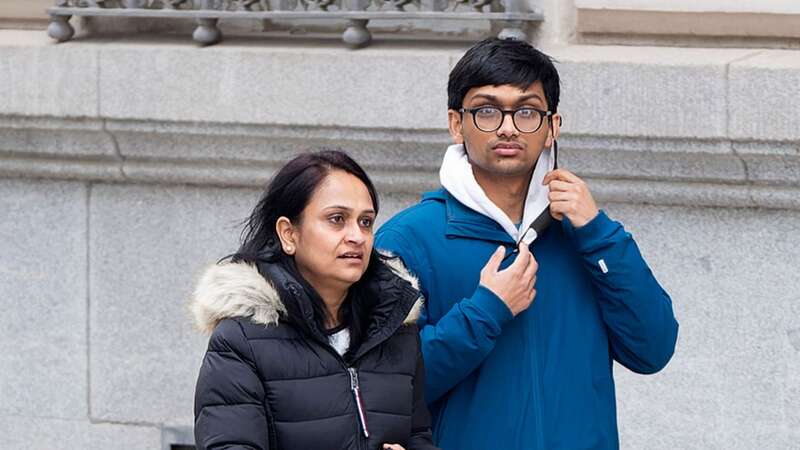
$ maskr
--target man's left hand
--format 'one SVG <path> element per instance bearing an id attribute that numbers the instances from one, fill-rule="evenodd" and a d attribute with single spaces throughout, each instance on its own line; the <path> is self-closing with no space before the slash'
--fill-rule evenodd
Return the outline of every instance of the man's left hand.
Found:
<path id="1" fill-rule="evenodd" d="M 561 221 L 565 215 L 575 227 L 582 227 L 596 217 L 599 211 L 586 183 L 574 174 L 564 169 L 557 169 L 546 174 L 542 183 L 549 186 L 550 211 L 553 217 Z"/>

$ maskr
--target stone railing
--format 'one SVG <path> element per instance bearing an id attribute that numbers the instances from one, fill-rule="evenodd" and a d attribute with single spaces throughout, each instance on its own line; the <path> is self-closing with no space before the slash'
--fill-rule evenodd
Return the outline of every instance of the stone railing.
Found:
<path id="1" fill-rule="evenodd" d="M 290 20 L 346 20 L 348 24 L 342 36 L 343 42 L 354 47 L 361 47 L 370 43 L 372 36 L 366 25 L 372 20 L 469 20 L 488 21 L 500 28 L 499 37 L 526 39 L 525 24 L 544 20 L 541 11 L 529 7 L 525 0 L 56 0 L 56 5 L 48 10 L 52 20 L 47 33 L 58 41 L 70 40 L 75 33 L 68 21 L 71 16 L 149 18 L 182 18 L 196 20 L 197 26 L 193 35 L 194 40 L 203 45 L 215 44 L 223 38 L 218 25 L 219 20 L 269 20 L 273 19 Z"/>

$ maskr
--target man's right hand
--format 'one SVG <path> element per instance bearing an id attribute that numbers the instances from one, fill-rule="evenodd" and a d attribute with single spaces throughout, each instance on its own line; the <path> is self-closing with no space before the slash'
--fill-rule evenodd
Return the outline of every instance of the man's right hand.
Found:
<path id="1" fill-rule="evenodd" d="M 502 300 L 511 311 L 514 316 L 525 310 L 532 304 L 536 293 L 535 289 L 536 275 L 538 268 L 538 264 L 526 244 L 520 242 L 519 253 L 513 263 L 503 270 L 498 270 L 505 254 L 504 247 L 500 246 L 494 253 L 481 271 L 480 278 L 480 284 L 490 290 Z"/>

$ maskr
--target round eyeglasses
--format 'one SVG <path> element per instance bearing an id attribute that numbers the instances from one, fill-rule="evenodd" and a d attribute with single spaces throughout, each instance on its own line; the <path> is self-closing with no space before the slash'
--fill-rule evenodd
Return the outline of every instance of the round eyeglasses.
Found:
<path id="1" fill-rule="evenodd" d="M 510 110 L 505 110 L 492 106 L 486 106 L 474 108 L 463 108 L 459 109 L 459 113 L 469 112 L 472 116 L 475 127 L 484 132 L 493 132 L 499 129 L 504 121 L 505 115 L 510 114 L 514 125 L 517 130 L 522 133 L 534 133 L 541 127 L 544 117 L 551 117 L 554 113 L 551 111 L 545 111 L 530 107 L 526 107 Z"/>

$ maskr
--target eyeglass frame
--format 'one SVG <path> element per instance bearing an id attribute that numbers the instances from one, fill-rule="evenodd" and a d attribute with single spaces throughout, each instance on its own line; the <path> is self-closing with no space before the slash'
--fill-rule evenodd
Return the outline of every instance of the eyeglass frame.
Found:
<path id="1" fill-rule="evenodd" d="M 545 119 L 553 117 L 555 113 L 552 111 L 547 111 L 528 106 L 522 107 L 515 109 L 503 109 L 493 106 L 480 106 L 482 107 L 470 108 L 461 108 L 457 111 L 463 115 L 464 112 L 469 112 L 472 116 L 474 126 L 480 131 L 489 133 L 494 132 L 501 128 L 505 120 L 506 114 L 511 115 L 512 123 L 515 129 L 520 133 L 529 134 L 535 133 L 540 130 Z M 496 128 L 489 130 L 485 130 L 477 125 L 477 121 L 475 113 L 477 111 L 485 108 L 491 108 L 500 111 L 502 115 L 501 120 Z M 540 123 L 537 128 L 531 131 L 523 131 L 517 126 L 514 115 L 521 110 L 532 110 L 537 112 L 541 118 Z"/>

